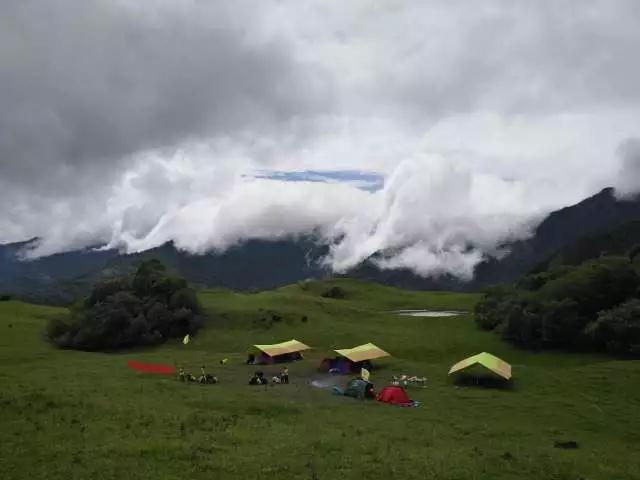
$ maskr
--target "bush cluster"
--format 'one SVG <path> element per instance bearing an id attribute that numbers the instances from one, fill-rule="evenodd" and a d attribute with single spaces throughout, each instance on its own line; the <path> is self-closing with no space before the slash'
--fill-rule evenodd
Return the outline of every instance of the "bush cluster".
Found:
<path id="1" fill-rule="evenodd" d="M 337 286 L 333 286 L 324 291 L 321 295 L 322 297 L 327 298 L 338 299 L 342 299 L 346 298 L 346 292 L 341 288 Z"/>
<path id="2" fill-rule="evenodd" d="M 54 319 L 49 322 L 46 334 L 51 341 L 60 347 L 94 351 L 112 350 L 129 347 L 159 344 L 172 337 L 177 337 L 195 333 L 202 323 L 201 310 L 195 293 L 183 278 L 168 275 L 164 266 L 156 259 L 142 262 L 132 277 L 122 278 L 98 283 L 87 298 L 78 302 L 72 306 L 67 317 Z"/>
<path id="3" fill-rule="evenodd" d="M 623 257 L 604 257 L 576 266 L 564 266 L 548 271 L 526 276 L 515 285 L 496 287 L 487 290 L 475 309 L 476 322 L 481 328 L 498 332 L 506 340 L 528 348 L 542 349 L 546 348 L 591 349 L 608 352 L 612 354 L 636 356 L 640 355 L 640 302 L 637 298 L 640 291 L 640 277 L 628 259 Z"/>

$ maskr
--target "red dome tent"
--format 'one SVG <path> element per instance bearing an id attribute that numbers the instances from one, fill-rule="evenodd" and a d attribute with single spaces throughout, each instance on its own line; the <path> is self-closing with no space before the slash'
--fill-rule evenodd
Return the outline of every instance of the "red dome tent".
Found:
<path id="1" fill-rule="evenodd" d="M 377 400 L 381 402 L 389 403 L 397 405 L 406 406 L 413 406 L 414 402 L 410 399 L 406 392 L 402 387 L 398 386 L 387 386 L 380 391 L 377 396 Z"/>

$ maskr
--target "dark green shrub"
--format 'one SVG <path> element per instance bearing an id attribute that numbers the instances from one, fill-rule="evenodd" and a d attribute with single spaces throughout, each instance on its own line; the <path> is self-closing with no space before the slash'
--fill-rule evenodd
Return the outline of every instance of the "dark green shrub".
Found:
<path id="1" fill-rule="evenodd" d="M 542 345 L 542 307 L 538 302 L 526 301 L 519 299 L 509 300 L 500 305 L 500 310 L 503 314 L 504 318 L 504 322 L 502 325 L 502 336 L 507 340 L 525 347 L 532 348 L 540 348 Z"/>
<path id="2" fill-rule="evenodd" d="M 118 292 L 128 290 L 130 287 L 129 279 L 123 278 L 121 279 L 115 279 L 97 283 L 94 287 L 86 302 L 87 306 L 91 306 L 104 301 L 110 296 Z"/>
<path id="3" fill-rule="evenodd" d="M 46 330 L 46 334 L 47 338 L 59 338 L 65 334 L 69 329 L 69 325 L 67 319 L 57 317 L 52 319 L 47 323 Z"/>
<path id="4" fill-rule="evenodd" d="M 169 298 L 178 291 L 183 290 L 189 290 L 188 285 L 185 279 L 181 277 L 171 276 L 161 277 L 155 280 L 155 282 L 152 287 L 154 294 L 159 295 L 163 295 Z"/>
<path id="5" fill-rule="evenodd" d="M 576 266 L 565 266 L 525 277 L 513 287 L 501 287 L 488 290 L 475 309 L 475 319 L 480 328 L 499 331 L 504 339 L 527 348 L 567 348 L 571 349 L 593 347 L 615 353 L 633 354 L 637 346 L 635 334 L 636 324 L 631 321 L 635 303 L 619 311 L 614 308 L 640 293 L 640 278 L 626 257 L 602 257 Z"/>
<path id="6" fill-rule="evenodd" d="M 158 330 L 162 335 L 166 335 L 170 329 L 173 316 L 166 304 L 158 301 L 154 303 L 150 309 L 145 314 L 146 318 L 151 330 Z"/>
<path id="7" fill-rule="evenodd" d="M 120 291 L 114 294 L 110 297 L 108 297 L 107 301 L 122 306 L 131 316 L 135 317 L 143 311 L 143 305 L 140 299 L 134 295 L 131 291 L 128 291 Z"/>
<path id="8" fill-rule="evenodd" d="M 322 293 L 321 296 L 325 298 L 339 299 L 343 299 L 346 298 L 346 292 L 341 288 L 337 286 L 333 286 Z"/>
<path id="9" fill-rule="evenodd" d="M 182 278 L 166 276 L 164 266 L 155 260 L 141 263 L 132 280 L 124 278 L 97 284 L 89 297 L 84 302 L 76 302 L 71 306 L 67 319 L 52 319 L 47 326 L 46 336 L 59 347 L 87 350 L 99 350 L 106 351 L 142 345 L 151 345 L 163 342 L 168 338 L 182 336 L 188 333 L 195 333 L 203 323 L 199 314 L 200 308 L 195 293 Z"/>
<path id="10" fill-rule="evenodd" d="M 157 284 L 161 284 L 166 278 L 166 268 L 158 259 L 151 259 L 141 263 L 133 277 L 132 283 L 132 287 L 135 294 L 140 297 L 151 295 L 154 293 L 154 288 Z"/>
<path id="11" fill-rule="evenodd" d="M 634 295 L 640 284 L 640 278 L 629 262 L 623 257 L 610 257 L 587 262 L 572 268 L 565 274 L 545 284 L 538 293 L 542 300 L 562 300 L 567 298 L 575 301 L 579 308 L 579 314 L 595 321 L 598 312 L 604 309 L 609 309 Z"/>
<path id="12" fill-rule="evenodd" d="M 185 308 L 189 310 L 194 313 L 201 313 L 201 308 L 196 295 L 195 291 L 186 287 L 184 287 L 177 290 L 172 294 L 170 298 L 169 305 L 171 309 L 176 309 Z"/>
<path id="13" fill-rule="evenodd" d="M 548 283 L 564 275 L 570 271 L 572 267 L 564 266 L 553 267 L 551 270 L 526 275 L 516 283 L 516 288 L 520 290 L 535 291 L 539 290 Z"/>
<path id="14" fill-rule="evenodd" d="M 585 329 L 585 333 L 592 341 L 597 346 L 604 349 L 609 353 L 618 355 L 640 357 L 640 300 L 636 299 L 632 299 L 614 308 L 600 312 L 596 321 L 591 324 Z"/>
<path id="15" fill-rule="evenodd" d="M 572 348 L 584 346 L 586 342 L 583 333 L 584 328 L 588 322 L 587 318 L 580 315 L 578 304 L 574 301 L 570 299 L 564 299 L 547 302 L 542 305 L 541 344 L 547 347 L 572 347 Z"/>
<path id="16" fill-rule="evenodd" d="M 504 321 L 504 312 L 502 311 L 501 304 L 514 293 L 514 288 L 503 286 L 489 287 L 485 292 L 484 297 L 475 305 L 475 320 L 479 327 L 485 330 L 493 330 Z"/>
<path id="17" fill-rule="evenodd" d="M 148 333 L 150 329 L 145 317 L 141 312 L 136 317 L 132 319 L 128 327 L 127 337 L 131 339 L 134 344 L 145 344 L 142 340 L 147 333 Z"/>

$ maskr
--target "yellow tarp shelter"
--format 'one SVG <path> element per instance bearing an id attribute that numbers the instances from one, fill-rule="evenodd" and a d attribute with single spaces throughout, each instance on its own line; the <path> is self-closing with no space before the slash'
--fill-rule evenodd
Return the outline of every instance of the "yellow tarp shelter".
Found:
<path id="1" fill-rule="evenodd" d="M 309 350 L 311 348 L 303 343 L 293 339 L 282 343 L 267 345 L 254 345 L 255 348 L 266 354 L 271 357 Z"/>
<path id="2" fill-rule="evenodd" d="M 452 366 L 449 372 L 449 375 L 454 374 L 475 366 L 479 365 L 485 368 L 506 380 L 510 380 L 512 376 L 511 369 L 511 365 L 510 365 L 499 358 L 486 352 L 481 353 L 470 357 L 459 362 Z"/>
<path id="3" fill-rule="evenodd" d="M 372 343 L 368 343 L 352 348 L 335 350 L 335 352 L 353 362 L 358 362 L 391 356 L 389 353 L 381 349 Z"/>

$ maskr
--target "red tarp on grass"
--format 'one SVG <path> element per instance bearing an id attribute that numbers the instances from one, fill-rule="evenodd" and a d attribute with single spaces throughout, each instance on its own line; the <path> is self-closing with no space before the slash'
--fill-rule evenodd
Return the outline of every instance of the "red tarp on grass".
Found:
<path id="1" fill-rule="evenodd" d="M 143 363 L 133 360 L 128 360 L 128 367 L 131 369 L 147 373 L 153 373 L 167 375 L 171 375 L 175 373 L 175 367 L 171 365 L 161 364 L 155 364 Z"/>

